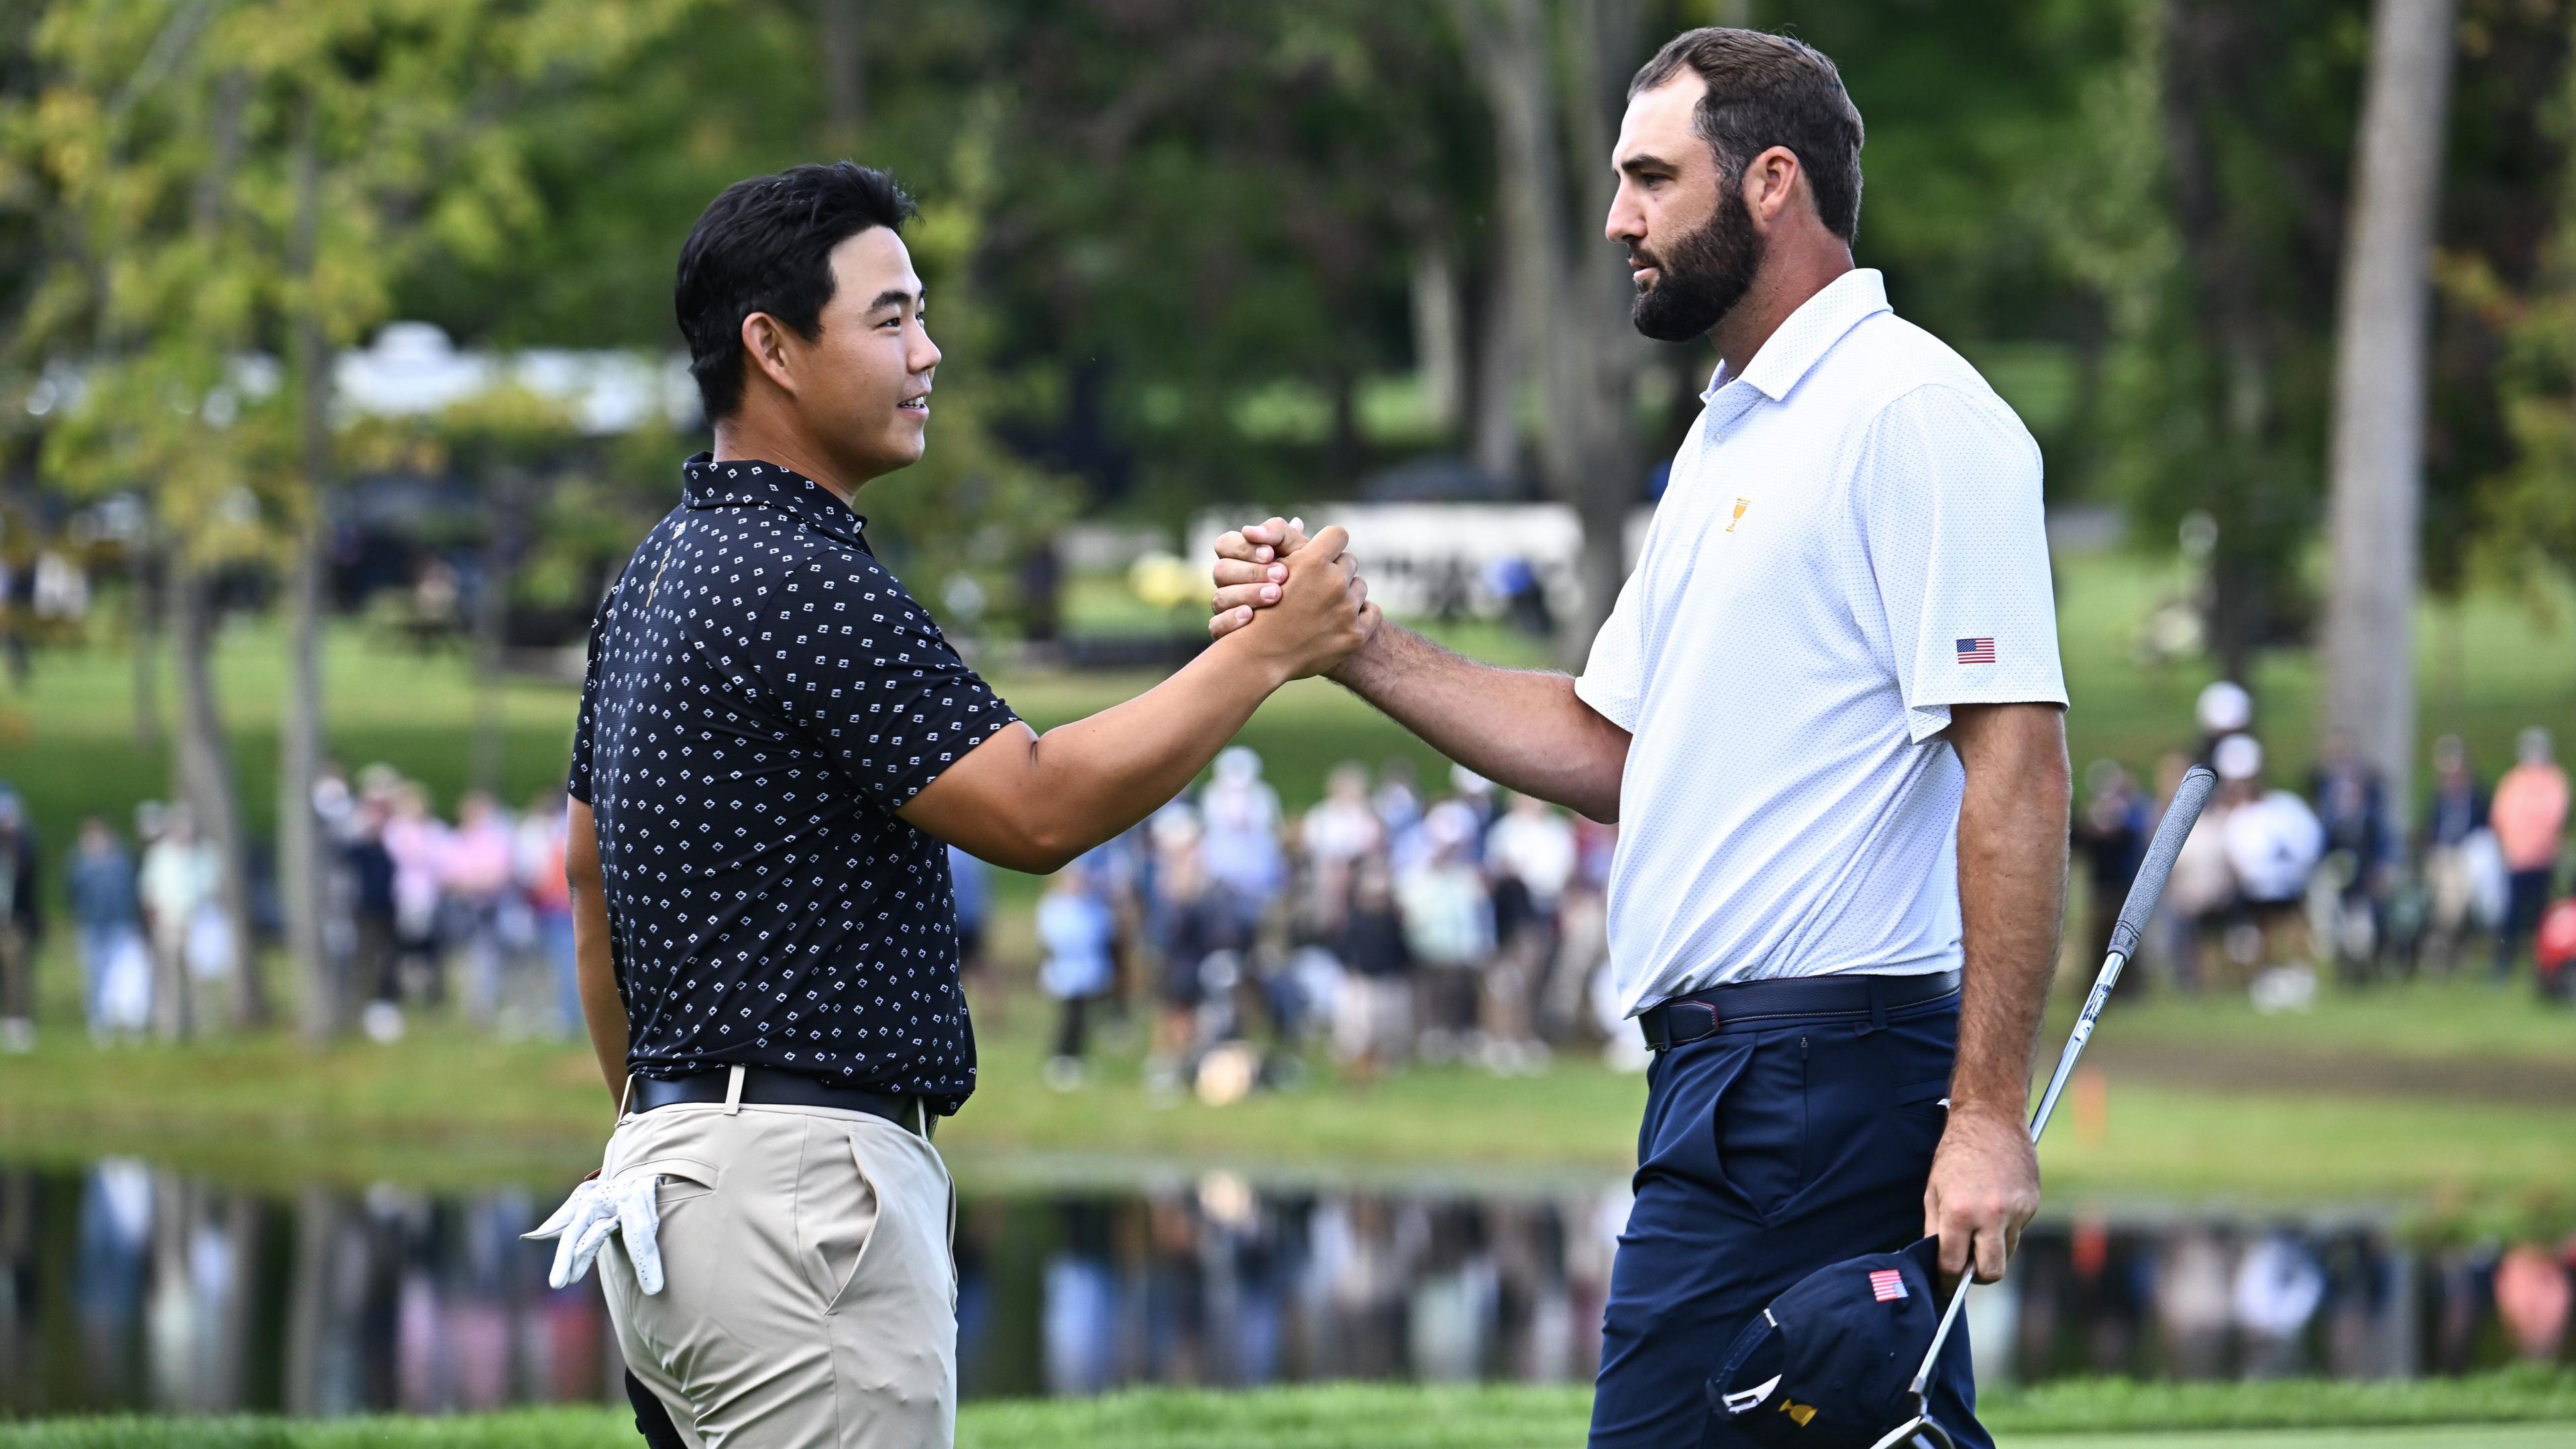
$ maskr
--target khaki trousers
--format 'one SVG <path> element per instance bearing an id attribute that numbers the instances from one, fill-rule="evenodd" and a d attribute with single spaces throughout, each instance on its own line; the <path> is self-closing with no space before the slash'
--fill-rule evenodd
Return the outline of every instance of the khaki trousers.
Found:
<path id="1" fill-rule="evenodd" d="M 621 1241 L 613 1237 L 598 1259 L 611 1316 L 627 1366 L 663 1401 L 683 1439 L 706 1449 L 871 1449 L 952 1444 L 956 1393 L 953 1183 L 927 1140 L 882 1117 L 834 1109 L 682 1103 L 622 1118 L 609 1144 L 602 1177 L 658 1173 L 663 1291 L 643 1295 Z"/>

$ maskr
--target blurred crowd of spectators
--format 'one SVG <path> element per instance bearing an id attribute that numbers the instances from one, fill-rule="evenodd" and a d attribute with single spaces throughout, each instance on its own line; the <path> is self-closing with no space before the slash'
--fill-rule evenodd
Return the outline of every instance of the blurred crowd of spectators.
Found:
<path id="1" fill-rule="evenodd" d="M 376 1041 L 401 1037 L 408 1011 L 441 1008 L 453 995 L 465 1021 L 515 1035 L 580 1032 L 564 861 L 567 819 L 561 792 L 546 792 L 515 816 L 484 791 L 465 794 L 452 821 L 436 815 L 425 787 L 385 765 L 371 765 L 352 782 L 335 766 L 326 768 L 314 797 L 324 848 L 321 896 L 325 954 L 340 984 L 337 997 Z M 201 835 L 187 805 L 149 801 L 136 808 L 130 841 L 105 816 L 88 816 L 59 864 L 82 978 L 83 1013 L 94 1041 L 187 1037 L 222 1018 L 241 956 L 240 921 L 227 901 L 241 889 L 254 934 L 274 933 L 275 881 L 233 882 L 234 864 Z M 16 793 L 0 788 L 0 1049 L 23 1050 L 33 1044 L 33 955 L 42 927 L 38 844 Z"/>
<path id="2" fill-rule="evenodd" d="M 1034 912 L 1040 990 L 1057 1005 L 1047 1081 L 1066 1090 L 1084 1083 L 1093 1036 L 1104 1022 L 1143 1028 L 1150 1087 L 1224 1102 L 1296 1074 L 1315 1044 L 1361 1081 L 1420 1062 L 1466 1061 L 1501 1075 L 1534 1071 L 1571 1045 L 1640 1065 L 1643 1051 L 1604 999 L 1605 884 L 1616 832 L 1451 768 L 1443 791 L 1426 790 L 1408 759 L 1335 767 L 1321 802 L 1292 817 L 1249 747 L 1224 752 L 1206 782 L 1050 881 Z M 2201 695 L 2197 745 L 2166 754 L 2147 783 L 2107 759 L 2088 768 L 2071 840 L 2089 904 L 2086 960 L 2098 960 L 2162 809 L 2191 763 L 2212 764 L 2222 783 L 2181 854 L 2130 981 L 2182 990 L 2248 990 L 2263 1007 L 2297 1008 L 2328 978 L 2356 985 L 2417 975 L 2531 980 L 2551 999 L 2576 998 L 2576 901 L 2558 897 L 2571 790 L 2547 730 L 2528 728 L 2492 784 L 2456 736 L 2435 741 L 2421 816 L 2401 830 L 2379 773 L 2345 741 L 2329 737 L 2302 791 L 2270 782 L 2247 691 L 2222 681 Z M 395 1040 L 420 1010 L 445 1010 L 506 1035 L 579 1034 L 561 793 L 548 790 L 515 815 L 478 791 L 442 819 L 422 784 L 375 764 L 351 777 L 327 768 L 314 796 L 324 840 L 323 940 L 342 1008 L 374 1040 Z M 183 805 L 142 804 L 126 837 L 104 816 L 82 820 L 73 846 L 48 863 L 17 794 L 0 782 L 0 1051 L 33 1043 L 35 946 L 44 926 L 45 868 L 60 868 L 93 1038 L 184 1037 L 219 1018 L 231 998 L 242 924 L 266 939 L 279 921 L 273 871 L 239 883 Z M 987 942 L 992 886 L 982 863 L 951 851 L 966 975 L 988 1025 L 1008 1012 Z"/>
<path id="3" fill-rule="evenodd" d="M 2502 985 L 2526 971 L 2547 998 L 2576 997 L 2576 901 L 2558 899 L 2559 861 L 2569 819 L 2569 782 L 2546 729 L 2523 729 L 2511 764 L 2490 786 L 2458 736 L 2443 736 L 2431 747 L 2432 784 L 2412 830 L 2398 828 L 2381 773 L 2342 737 L 2329 735 L 2303 792 L 2269 783 L 2248 692 L 2222 680 L 2199 697 L 2199 746 L 2164 757 L 2151 791 L 2113 761 L 2091 765 L 2072 831 L 2079 867 L 2089 886 L 2092 959 L 2099 960 L 2165 801 L 2193 762 L 2211 764 L 2221 783 L 2174 866 L 2155 927 L 2139 954 L 2154 976 L 2187 993 L 2215 986 L 2250 990 L 2260 1006 L 2296 1008 L 2331 974 L 2349 984 L 2476 973 Z"/>
<path id="4" fill-rule="evenodd" d="M 571 908 L 565 868 L 568 827 L 567 799 L 557 788 L 542 791 L 516 816 L 487 791 L 466 792 L 452 822 L 435 815 L 424 787 L 379 764 L 362 771 L 354 788 L 327 772 L 315 799 L 335 864 L 324 895 L 326 953 L 346 965 L 344 998 L 365 1000 L 361 1021 L 368 1036 L 384 1042 L 402 1035 L 406 1006 L 439 1007 L 452 991 L 467 1023 L 516 1035 L 579 1035 L 583 1022 L 575 976 Z"/>
<path id="5" fill-rule="evenodd" d="M 1365 1079 L 1415 1061 L 1470 1061 L 1501 1075 L 1542 1069 L 1555 1048 L 1604 1036 L 1594 992 L 1605 957 L 1603 893 L 1614 832 L 1454 769 L 1446 792 L 1427 799 L 1407 761 L 1336 767 L 1321 803 L 1289 819 L 1253 750 L 1238 746 L 1221 755 L 1208 783 L 1053 879 L 1037 911 L 1041 987 L 1061 1005 L 1049 1081 L 1062 1089 L 1079 1085 L 1093 1021 L 1149 1000 L 1154 1013 L 1146 1079 L 1162 1093 L 1190 1087 L 1209 1100 L 1228 1100 L 1294 1069 L 1295 1046 L 1322 1037 L 1349 1074 Z"/>

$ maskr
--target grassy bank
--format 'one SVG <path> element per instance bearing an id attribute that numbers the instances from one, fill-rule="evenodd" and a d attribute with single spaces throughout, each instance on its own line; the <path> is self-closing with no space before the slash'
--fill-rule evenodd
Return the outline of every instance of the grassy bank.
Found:
<path id="1" fill-rule="evenodd" d="M 2403 1204 L 2566 1196 L 2576 1155 L 2576 1118 L 2549 1101 L 2480 1093 L 2481 1085 L 2547 1083 L 2564 1070 L 2567 1019 L 2472 985 L 2386 994 L 2320 1011 L 2318 1021 L 2258 1016 L 2237 999 L 2161 1002 L 2113 1014 L 2102 1028 L 2098 1083 L 2072 1098 L 2042 1153 L 2052 1200 L 2063 1206 L 2091 1195 L 2233 1197 L 2255 1202 L 2374 1198 Z M 308 1179 L 462 1186 L 511 1177 L 551 1185 L 595 1163 L 609 1107 L 585 1049 L 499 1041 L 437 1026 L 386 1048 L 356 1041 L 313 1054 L 285 1035 L 214 1039 L 184 1047 L 98 1050 L 68 1031 L 51 1031 L 35 1055 L 0 1059 L 0 1157 L 71 1164 L 108 1151 L 148 1157 L 224 1179 L 282 1185 Z M 1499 1079 L 1465 1068 L 1418 1069 L 1364 1088 L 1339 1081 L 1320 1063 L 1305 1086 L 1220 1108 L 1148 1098 L 1133 1035 L 1104 1049 L 1095 1083 L 1076 1093 L 1048 1091 L 1039 1074 L 1048 1018 L 1024 996 L 998 1028 L 984 1012 L 984 1085 L 965 1111 L 942 1127 L 938 1141 L 969 1185 L 1144 1163 L 1304 1175 L 1614 1176 L 1630 1168 L 1643 1080 L 1570 1055 L 1540 1077 Z M 2402 1058 L 2421 1090 L 2367 1091 L 2367 1076 Z M 2460 1038 L 2456 1052 L 2427 1052 L 2425 1022 Z"/>
<path id="2" fill-rule="evenodd" d="M 2141 1385 L 2122 1382 L 2069 1382 L 1991 1400 L 1985 1420 L 2010 1445 L 2196 1449 L 2435 1449 L 2538 1449 L 2576 1434 L 2576 1375 L 2525 1371 L 2461 1380 L 2372 1385 L 2311 1382 L 2229 1385 Z M 1580 1443 L 1588 1410 L 1587 1389 L 1330 1385 L 1235 1392 L 1130 1391 L 1097 1398 L 970 1403 L 959 1412 L 958 1441 L 963 1449 L 1042 1444 L 1058 1449 L 1344 1449 L 1512 1449 Z M 244 1418 L 59 1420 L 0 1427 L 0 1449 L 524 1449 L 625 1449 L 637 1442 L 627 1415 L 578 1408 L 426 1420 L 383 1417 L 327 1421 Z"/>

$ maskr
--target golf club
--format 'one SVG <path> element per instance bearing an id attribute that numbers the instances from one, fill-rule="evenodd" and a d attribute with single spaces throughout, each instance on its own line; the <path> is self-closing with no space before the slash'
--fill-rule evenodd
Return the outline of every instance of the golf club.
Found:
<path id="1" fill-rule="evenodd" d="M 2196 823 L 2216 783 L 2216 774 L 2205 766 L 2194 766 L 2185 774 L 2165 812 L 2125 900 L 2109 942 L 2108 952 L 2028 1128 L 2031 1140 L 2036 1145 L 2120 975 L 2159 900 L 2180 849 Z M 1917 1417 L 1880 1439 L 1878 1449 L 1892 1449 L 1929 1424 L 1924 1397 L 1930 1375 L 1961 1310 L 1974 1277 L 1963 1272 L 1910 1389 L 1917 1404 Z M 1927 1436 L 1946 1445 L 1946 1432 Z"/>

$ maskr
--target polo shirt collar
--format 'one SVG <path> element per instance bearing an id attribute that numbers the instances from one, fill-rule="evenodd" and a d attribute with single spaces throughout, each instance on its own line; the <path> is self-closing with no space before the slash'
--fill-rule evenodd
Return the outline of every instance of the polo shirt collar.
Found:
<path id="1" fill-rule="evenodd" d="M 865 549 L 862 531 L 867 521 L 821 484 L 781 465 L 750 459 L 715 461 L 710 453 L 699 453 L 683 464 L 683 503 L 689 510 L 763 506 L 780 509 L 828 534 Z"/>
<path id="2" fill-rule="evenodd" d="M 1741 380 L 1773 401 L 1783 400 L 1813 366 L 1852 328 L 1870 316 L 1891 310 L 1886 299 L 1882 274 L 1875 269 L 1856 268 L 1835 279 L 1800 305 L 1765 342 L 1737 379 L 1728 377 L 1722 363 L 1703 398 L 1713 401 L 1716 393 L 1731 381 Z"/>

